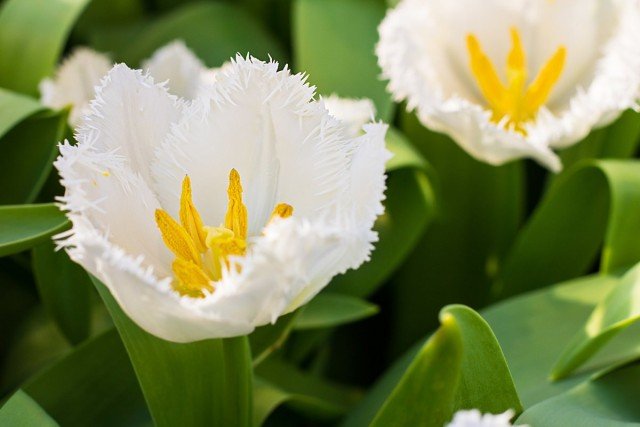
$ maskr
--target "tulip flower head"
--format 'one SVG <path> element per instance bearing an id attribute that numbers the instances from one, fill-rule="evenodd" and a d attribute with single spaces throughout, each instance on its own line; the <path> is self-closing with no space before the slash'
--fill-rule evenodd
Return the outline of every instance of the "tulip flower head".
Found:
<path id="1" fill-rule="evenodd" d="M 371 228 L 381 212 L 385 183 L 384 165 L 389 156 L 384 144 L 386 125 L 368 122 L 356 136 L 347 124 L 332 117 L 301 74 L 293 75 L 276 63 L 238 57 L 190 102 L 170 94 L 165 84 L 156 84 L 150 75 L 118 64 L 107 74 L 77 132 L 77 145 L 63 144 L 56 165 L 66 190 L 61 202 L 74 227 L 58 239 L 74 259 L 104 283 L 126 313 L 145 330 L 169 341 L 182 342 L 246 334 L 311 300 L 335 275 L 366 262 L 378 236 Z"/>
<path id="2" fill-rule="evenodd" d="M 476 159 L 495 165 L 525 157 L 532 158 L 555 172 L 562 167 L 552 149 L 570 146 L 587 136 L 592 129 L 609 124 L 626 109 L 637 108 L 640 90 L 640 3 L 636 0 L 402 0 L 396 8 L 390 11 L 380 26 L 377 53 L 384 77 L 389 79 L 389 89 L 397 101 L 405 101 L 425 126 L 448 135 Z"/>

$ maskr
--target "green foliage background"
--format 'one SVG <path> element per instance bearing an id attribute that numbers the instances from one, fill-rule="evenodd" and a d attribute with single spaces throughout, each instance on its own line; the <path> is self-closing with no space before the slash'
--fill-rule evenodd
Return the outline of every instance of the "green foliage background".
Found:
<path id="1" fill-rule="evenodd" d="M 609 426 L 640 425 L 640 338 L 640 269 L 640 207 L 639 116 L 632 112 L 562 153 L 565 171 L 554 177 L 528 161 L 493 167 L 474 161 L 445 136 L 428 131 L 387 94 L 373 52 L 379 25 L 389 4 L 381 0 L 244 0 L 230 1 L 125 0 L 5 0 L 0 3 L 0 396 L 0 425 L 125 426 L 159 425 L 290 426 L 442 426 L 457 409 L 472 408 L 495 413 L 515 409 L 519 422 L 539 426 Z M 306 307 L 246 337 L 178 345 L 149 336 L 126 317 L 105 288 L 53 247 L 50 237 L 70 226 L 52 202 L 61 192 L 52 163 L 57 154 L 57 142 L 73 135 L 66 124 L 68 111 L 50 111 L 37 102 L 37 85 L 75 45 L 88 45 L 134 67 L 159 47 L 180 38 L 211 68 L 239 53 L 275 59 L 307 74 L 320 94 L 372 98 L 380 119 L 391 124 L 387 144 L 396 157 L 389 162 L 386 212 L 376 225 L 381 237 L 370 263 L 337 279 Z"/>

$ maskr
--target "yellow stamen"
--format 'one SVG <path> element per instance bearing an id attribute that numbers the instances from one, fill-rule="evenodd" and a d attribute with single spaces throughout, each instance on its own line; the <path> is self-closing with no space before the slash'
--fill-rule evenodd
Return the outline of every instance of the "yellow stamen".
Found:
<path id="1" fill-rule="evenodd" d="M 239 174 L 236 169 L 232 169 L 229 175 L 228 198 L 228 203 L 227 212 L 225 218 L 225 227 L 233 231 L 236 237 L 243 239 L 246 239 L 247 235 L 247 228 L 248 218 L 247 209 L 242 200 L 242 187 Z"/>
<path id="2" fill-rule="evenodd" d="M 467 45 L 470 61 L 470 67 L 480 90 L 492 111 L 492 121 L 498 123 L 507 117 L 507 127 L 522 133 L 526 134 L 523 124 L 534 119 L 537 112 L 545 103 L 562 72 L 566 58 L 566 48 L 561 46 L 541 69 L 538 75 L 527 89 L 528 74 L 527 69 L 526 56 L 519 32 L 515 27 L 511 29 L 512 48 L 508 54 L 506 71 L 508 81 L 506 87 L 500 80 L 493 65 L 487 55 L 483 52 L 479 42 L 473 34 L 467 35 Z"/>
<path id="3" fill-rule="evenodd" d="M 187 261 L 191 261 L 200 266 L 200 255 L 194 242 L 186 230 L 179 224 L 164 210 L 158 209 L 154 212 L 157 225 L 160 230 L 163 240 L 166 245 L 177 257 Z"/>
<path id="4" fill-rule="evenodd" d="M 214 290 L 209 278 L 202 269 L 192 262 L 184 260 L 180 258 L 176 258 L 172 265 L 172 269 L 177 280 L 173 284 L 174 289 L 180 293 L 180 294 L 195 297 L 204 297 L 203 290 L 206 290 L 210 292 Z"/>
<path id="5" fill-rule="evenodd" d="M 287 218 L 292 216 L 293 214 L 293 208 L 291 205 L 284 203 L 279 203 L 274 209 L 272 213 L 269 221 L 270 221 L 277 217 L 283 218 Z"/>
<path id="6" fill-rule="evenodd" d="M 180 202 L 180 212 L 179 212 L 181 224 L 188 233 L 195 243 L 200 252 L 206 252 L 206 246 L 205 241 L 206 235 L 203 228 L 203 223 L 199 214 L 193 203 L 191 185 L 189 177 L 185 176 L 182 185 L 182 190 Z"/>
<path id="7" fill-rule="evenodd" d="M 164 242 L 176 257 L 172 265 L 174 276 L 173 288 L 181 295 L 197 298 L 205 296 L 204 290 L 211 292 L 215 289 L 213 283 L 221 280 L 224 269 L 231 268 L 230 258 L 236 256 L 244 256 L 247 249 L 248 218 L 247 209 L 242 200 L 242 187 L 240 177 L 236 170 L 232 169 L 229 175 L 228 204 L 224 224 L 219 227 L 211 227 L 205 226 L 193 202 L 191 184 L 188 175 L 183 180 L 180 201 L 180 223 L 174 220 L 166 211 L 159 209 L 155 211 L 155 218 Z M 291 216 L 294 209 L 289 205 L 282 203 L 277 205 L 271 217 L 278 216 L 284 218 Z"/>

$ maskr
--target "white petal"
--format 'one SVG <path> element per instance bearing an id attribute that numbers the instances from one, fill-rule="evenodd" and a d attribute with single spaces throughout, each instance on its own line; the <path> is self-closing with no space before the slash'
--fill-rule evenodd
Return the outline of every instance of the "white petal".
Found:
<path id="1" fill-rule="evenodd" d="M 472 410 L 461 410 L 455 413 L 453 420 L 445 427 L 512 427 L 510 420 L 514 415 L 513 411 L 509 410 L 501 414 L 482 414 L 477 408 Z M 520 427 L 528 427 L 524 425 Z"/>
<path id="2" fill-rule="evenodd" d="M 173 94 L 186 99 L 194 99 L 197 95 L 201 84 L 207 70 L 205 66 L 185 44 L 181 41 L 175 41 L 157 50 L 150 59 L 146 60 L 142 65 L 143 69 L 148 71 L 156 82 L 166 82 L 170 92 Z"/>
<path id="3" fill-rule="evenodd" d="M 172 213 L 177 213 L 181 180 L 188 173 L 192 182 L 195 204 L 199 207 L 206 223 L 219 225 L 223 220 L 227 204 L 226 191 L 229 171 L 234 168 L 239 171 L 244 189 L 244 197 L 249 213 L 249 229 L 251 235 L 259 234 L 277 203 L 292 204 L 297 215 L 308 217 L 319 215 L 335 201 L 335 197 L 344 187 L 348 169 L 348 159 L 343 152 L 352 142 L 343 125 L 328 115 L 320 103 L 312 102 L 313 89 L 304 83 L 304 75 L 291 75 L 288 70 L 277 71 L 278 64 L 238 57 L 231 68 L 219 75 L 211 93 L 199 99 L 191 106 L 184 119 L 173 131 L 171 140 L 157 153 L 158 161 L 153 168 L 159 194 L 163 205 Z"/>
<path id="4" fill-rule="evenodd" d="M 322 98 L 324 105 L 331 115 L 349 126 L 350 132 L 354 135 L 358 135 L 361 131 L 364 125 L 373 121 L 376 113 L 374 103 L 369 99 L 361 99 L 341 98 L 334 94 L 327 97 Z"/>
<path id="5" fill-rule="evenodd" d="M 99 85 L 102 77 L 107 74 L 112 65 L 110 57 L 87 48 L 78 48 L 60 65 L 54 78 L 43 80 L 40 85 L 41 101 L 43 105 L 56 109 L 73 106 L 68 120 L 73 127 L 80 124 L 82 115 L 86 113 L 90 100 L 94 98 L 95 92 L 95 87 Z"/>

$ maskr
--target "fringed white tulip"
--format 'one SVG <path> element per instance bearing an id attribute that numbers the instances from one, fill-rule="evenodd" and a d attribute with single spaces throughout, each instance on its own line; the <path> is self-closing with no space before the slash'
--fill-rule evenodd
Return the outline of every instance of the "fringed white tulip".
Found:
<path id="1" fill-rule="evenodd" d="M 463 410 L 459 411 L 455 414 L 453 420 L 445 427 L 511 427 L 512 425 L 510 421 L 515 414 L 512 410 L 507 411 L 501 414 L 494 415 L 492 414 L 483 414 L 474 408 L 473 410 Z M 519 427 L 528 427 L 523 425 Z"/>
<path id="2" fill-rule="evenodd" d="M 95 96 L 96 87 L 100 85 L 101 80 L 113 66 L 113 62 L 108 55 L 86 48 L 78 48 L 64 61 L 55 73 L 55 77 L 43 80 L 40 85 L 41 99 L 42 104 L 51 108 L 57 109 L 72 106 L 69 122 L 73 127 L 80 126 L 83 115 L 88 112 L 90 102 Z M 159 49 L 147 60 L 143 61 L 143 68 L 153 77 L 156 82 L 166 82 L 168 88 L 171 93 L 185 99 L 194 99 L 197 95 L 201 85 L 205 85 L 210 83 L 218 69 L 208 69 L 182 41 L 174 41 Z"/>
<path id="3" fill-rule="evenodd" d="M 584 138 L 592 129 L 610 123 L 628 108 L 636 108 L 640 93 L 640 2 L 636 0 L 558 0 L 554 1 L 514 0 L 402 0 L 397 7 L 389 12 L 379 28 L 380 36 L 377 52 L 384 77 L 389 79 L 389 88 L 397 101 L 407 101 L 407 108 L 417 111 L 418 117 L 425 126 L 449 135 L 472 156 L 491 164 L 498 165 L 517 158 L 531 157 L 555 172 L 561 168 L 560 162 L 550 148 L 566 147 Z"/>
<path id="4" fill-rule="evenodd" d="M 366 124 L 361 135 L 354 136 L 346 125 L 330 115 L 302 75 L 279 69 L 277 63 L 239 57 L 216 76 L 216 82 L 190 103 L 169 94 L 165 85 L 155 83 L 150 76 L 117 64 L 104 79 L 77 135 L 78 144 L 61 144 L 61 155 L 55 163 L 66 191 L 61 203 L 74 227 L 57 241 L 79 263 L 105 283 L 124 311 L 145 330 L 166 340 L 181 342 L 246 334 L 307 302 L 336 275 L 367 261 L 377 236 L 371 227 L 383 210 L 384 166 L 389 154 L 384 145 L 386 125 L 374 123 Z"/>

